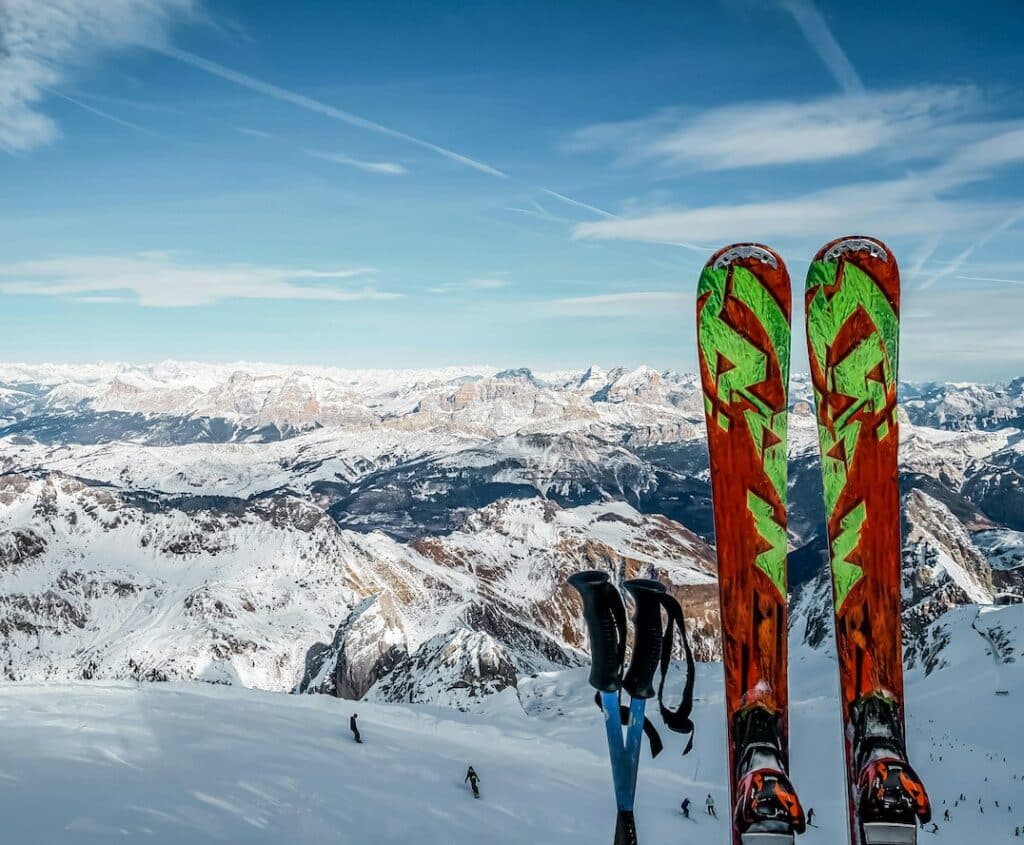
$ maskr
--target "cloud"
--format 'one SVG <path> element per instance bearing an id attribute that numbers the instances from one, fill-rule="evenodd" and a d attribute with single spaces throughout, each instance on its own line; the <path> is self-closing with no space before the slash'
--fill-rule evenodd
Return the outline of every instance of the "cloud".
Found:
<path id="1" fill-rule="evenodd" d="M 910 319 L 904 319 L 901 334 L 901 371 L 907 379 L 956 380 L 970 378 L 1002 379 L 1019 376 L 1024 362 L 1024 344 L 1020 331 L 1020 316 L 1024 311 L 1024 287 L 998 283 L 963 286 L 935 287 L 926 292 L 916 289 L 904 291 L 904 313 Z"/>
<path id="2" fill-rule="evenodd" d="M 96 107 L 90 105 L 76 98 L 57 91 L 49 91 L 53 95 L 59 97 L 85 111 L 116 124 L 132 130 L 157 137 L 165 137 L 157 132 L 148 128 L 124 119 Z"/>
<path id="3" fill-rule="evenodd" d="M 430 293 L 439 294 L 444 294 L 455 293 L 463 291 L 480 290 L 492 290 L 507 287 L 510 283 L 504 279 L 496 278 L 473 278 L 463 282 L 453 283 L 448 283 L 428 289 Z"/>
<path id="4" fill-rule="evenodd" d="M 319 300 L 342 302 L 395 299 L 401 295 L 367 286 L 356 288 L 296 283 L 301 279 L 339 282 L 372 274 L 372 268 L 324 270 L 229 265 L 217 266 L 180 264 L 164 253 L 141 253 L 127 256 L 96 255 L 0 264 L 0 291 L 13 295 L 57 296 L 101 302 L 113 297 L 120 299 L 125 292 L 134 294 L 139 305 L 154 307 L 172 307 L 209 305 L 233 298 L 264 299 Z"/>
<path id="5" fill-rule="evenodd" d="M 8 152 L 24 152 L 52 142 L 60 135 L 56 122 L 40 110 L 41 102 L 49 90 L 61 83 L 69 68 L 87 63 L 100 54 L 143 43 L 162 44 L 171 20 L 191 15 L 195 8 L 193 0 L 5 0 L 0 6 L 0 148 Z"/>
<path id="6" fill-rule="evenodd" d="M 340 153 L 329 153 L 310 150 L 305 150 L 306 154 L 313 157 L 349 166 L 370 173 L 393 175 L 404 175 L 409 171 L 401 164 L 396 162 L 380 161 L 369 161 L 353 158 Z"/>
<path id="7" fill-rule="evenodd" d="M 947 276 L 956 274 L 978 249 L 984 246 L 993 239 L 1014 225 L 1024 216 L 1024 207 L 1010 214 L 990 230 L 986 232 L 958 254 L 951 263 L 941 270 L 928 278 L 919 286 L 923 289 L 930 288 L 938 281 Z"/>
<path id="8" fill-rule="evenodd" d="M 820 58 L 842 89 L 848 93 L 857 94 L 864 94 L 865 88 L 856 70 L 835 38 L 824 18 L 811 0 L 781 0 L 781 5 L 794 19 L 804 35 L 808 43 Z"/>
<path id="9" fill-rule="evenodd" d="M 494 176 L 505 178 L 507 174 L 486 163 L 422 139 L 383 125 L 301 94 L 255 78 L 170 45 L 153 45 L 161 53 L 209 74 L 273 98 L 350 125 L 421 147 L 466 167 Z"/>
<path id="10" fill-rule="evenodd" d="M 578 151 L 610 151 L 621 166 L 651 163 L 664 167 L 686 167 L 711 171 L 825 161 L 856 156 L 887 148 L 902 157 L 934 154 L 934 144 L 927 142 L 929 134 L 950 125 L 977 108 L 977 93 L 970 87 L 923 86 L 865 96 L 836 95 L 805 101 L 777 101 L 731 104 L 695 114 L 669 108 L 639 120 L 592 125 L 579 130 L 570 137 L 569 148 Z"/>
<path id="11" fill-rule="evenodd" d="M 571 206 L 585 210 L 604 218 L 616 218 L 616 215 L 602 209 L 546 188 L 539 188 L 542 192 Z"/>
<path id="12" fill-rule="evenodd" d="M 826 236 L 830 233 L 866 229 L 889 232 L 889 236 L 910 234 L 921 235 L 935 230 L 976 224 L 986 219 L 983 210 L 964 203 L 933 201 L 922 198 L 914 179 L 837 187 L 790 198 L 743 203 L 711 205 L 697 208 L 667 210 L 628 219 L 585 223 L 575 226 L 574 237 L 601 240 L 618 239 L 648 242 L 663 242 L 684 237 L 711 242 L 727 242 L 735 240 L 768 240 L 785 237 Z"/>
<path id="13" fill-rule="evenodd" d="M 552 316 L 571 317 L 613 317 L 647 315 L 676 315 L 684 313 L 693 303 L 693 295 L 684 291 L 661 291 L 640 291 L 608 293 L 588 296 L 557 299 L 546 303 L 546 309 Z"/>
<path id="14" fill-rule="evenodd" d="M 960 275 L 955 277 L 962 280 L 989 282 L 1014 285 L 1020 286 L 1024 286 L 1024 278 L 1014 279 L 995 277 Z"/>
<path id="15" fill-rule="evenodd" d="M 649 242 L 665 242 L 682 239 L 697 241 L 766 240 L 775 238 L 828 237 L 842 231 L 885 231 L 888 237 L 905 236 L 934 240 L 937 233 L 980 234 L 980 239 L 961 259 L 966 260 L 974 249 L 1015 222 L 1020 209 L 1007 201 L 948 196 L 956 189 L 991 177 L 1001 168 L 1024 161 L 1024 129 L 1015 124 L 998 128 L 995 135 L 961 145 L 934 166 L 897 178 L 830 187 L 813 192 L 776 199 L 709 205 L 703 207 L 662 209 L 629 218 L 586 222 L 576 225 L 573 236 L 584 239 L 619 239 Z"/>

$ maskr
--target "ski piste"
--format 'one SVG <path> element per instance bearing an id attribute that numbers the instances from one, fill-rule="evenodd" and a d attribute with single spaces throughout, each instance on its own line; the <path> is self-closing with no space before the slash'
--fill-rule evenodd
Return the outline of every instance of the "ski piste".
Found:
<path id="1" fill-rule="evenodd" d="M 638 767 L 643 735 L 647 734 L 653 758 L 662 750 L 661 739 L 645 713 L 647 701 L 657 695 L 662 717 L 667 727 L 678 732 L 690 733 L 692 742 L 693 725 L 690 719 L 694 678 L 694 663 L 680 606 L 660 582 L 649 579 L 630 579 L 621 584 L 634 600 L 634 643 L 629 666 L 624 671 L 627 640 L 626 612 L 622 597 L 607 573 L 599 570 L 589 570 L 572 575 L 568 581 L 581 595 L 591 654 L 590 684 L 597 690 L 596 698 L 604 716 L 617 809 L 614 845 L 638 845 L 634 807 Z M 679 629 L 687 664 L 687 673 L 682 700 L 674 711 L 663 704 L 664 687 L 673 647 L 673 630 Z M 631 696 L 628 708 L 621 705 L 622 690 Z M 661 680 L 656 692 L 653 683 L 660 666 Z M 668 624 L 663 624 L 662 609 L 667 612 Z"/>
<path id="2" fill-rule="evenodd" d="M 855 845 L 890 845 L 916 842 L 916 821 L 928 822 L 931 812 L 925 790 L 906 759 L 901 642 L 901 551 L 898 473 L 897 383 L 899 328 L 899 272 L 894 255 L 881 241 L 859 235 L 833 240 L 818 251 L 808 271 L 805 300 L 808 348 L 818 427 L 832 577 L 848 791 L 851 841 Z"/>
<path id="3" fill-rule="evenodd" d="M 792 842 L 805 828 L 804 814 L 788 777 L 788 729 L 786 531 L 787 428 L 791 296 L 789 274 L 780 256 L 764 245 L 745 243 L 722 248 L 710 258 L 700 276 L 697 299 L 698 354 L 703 388 L 710 458 L 723 639 L 733 835 L 734 845 L 779 845 Z"/>

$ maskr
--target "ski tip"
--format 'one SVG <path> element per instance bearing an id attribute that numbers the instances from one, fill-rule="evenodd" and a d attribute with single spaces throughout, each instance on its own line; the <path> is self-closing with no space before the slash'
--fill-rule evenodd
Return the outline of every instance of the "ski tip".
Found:
<path id="1" fill-rule="evenodd" d="M 698 299 L 714 287 L 713 279 L 716 271 L 729 271 L 733 268 L 740 267 L 752 274 L 777 302 L 788 320 L 791 308 L 791 292 L 789 271 L 780 255 L 766 245 L 755 243 L 739 243 L 724 247 L 712 255 L 705 265 L 698 288 Z"/>
<path id="2" fill-rule="evenodd" d="M 750 242 L 733 244 L 722 248 L 715 252 L 707 262 L 705 266 L 711 269 L 723 269 L 735 264 L 747 266 L 759 264 L 764 265 L 774 270 L 781 270 L 785 273 L 785 265 L 781 257 L 774 250 L 762 244 Z"/>
<path id="3" fill-rule="evenodd" d="M 852 235 L 835 239 L 823 246 L 814 257 L 813 261 L 836 262 L 844 258 L 868 258 L 877 260 L 887 264 L 894 264 L 895 260 L 891 251 L 884 242 L 876 238 L 862 235 Z"/>

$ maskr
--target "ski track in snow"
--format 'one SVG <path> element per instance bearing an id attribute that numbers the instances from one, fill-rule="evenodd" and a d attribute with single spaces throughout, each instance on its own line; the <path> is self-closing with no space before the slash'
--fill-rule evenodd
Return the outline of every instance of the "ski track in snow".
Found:
<path id="1" fill-rule="evenodd" d="M 0 686 L 0 807 L 5 843 L 84 845 L 118 840 L 154 843 L 327 843 L 347 845 L 428 843 L 520 845 L 609 842 L 614 821 L 614 801 L 600 716 L 582 670 L 567 670 L 522 680 L 519 702 L 511 690 L 490 698 L 481 714 L 421 705 L 386 705 L 201 684 L 9 683 Z M 982 637 L 958 637 L 952 665 L 927 677 L 907 676 L 910 757 L 930 789 L 941 842 L 1013 842 L 1013 825 L 1024 825 L 1024 737 L 1016 727 L 1024 690 L 1024 660 L 997 664 L 986 653 Z M 666 751 L 656 760 L 642 757 L 637 797 L 637 814 L 641 843 L 727 845 L 728 824 L 703 814 L 704 795 L 712 793 L 722 817 L 727 815 L 724 707 L 720 664 L 698 666 L 695 751 L 681 758 L 682 738 L 664 732 Z M 797 841 L 802 845 L 844 843 L 846 830 L 835 665 L 825 654 L 792 644 L 792 775 L 806 807 L 815 807 L 817 825 Z M 1024 606 L 985 610 L 986 624 L 1024 633 Z M 482 799 L 474 802 L 463 778 L 469 763 L 481 774 Z M 365 743 L 352 743 L 346 719 L 357 711 Z M 684 795 L 693 801 L 692 820 L 684 820 L 677 807 Z M 968 608 L 950 624 L 969 626 L 976 612 Z M 968 800 L 952 806 L 962 791 Z M 952 822 L 941 819 L 949 806 Z"/>

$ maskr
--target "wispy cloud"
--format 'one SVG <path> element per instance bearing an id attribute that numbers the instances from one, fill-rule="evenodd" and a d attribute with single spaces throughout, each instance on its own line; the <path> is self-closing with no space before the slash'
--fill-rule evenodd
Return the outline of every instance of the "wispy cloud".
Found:
<path id="1" fill-rule="evenodd" d="M 793 17 L 809 44 L 844 91 L 851 94 L 862 95 L 866 90 L 856 70 L 839 44 L 824 18 L 812 0 L 781 0 L 781 6 Z"/>
<path id="2" fill-rule="evenodd" d="M 469 291 L 492 290 L 507 287 L 510 283 L 504 279 L 491 277 L 489 278 L 474 278 L 461 282 L 447 283 L 437 286 L 428 289 L 430 293 L 439 294 L 447 294 L 465 291 Z"/>
<path id="3" fill-rule="evenodd" d="M 170 21 L 191 15 L 195 8 L 193 0 L 63 0 L 59 2 L 40 2 L 36 0 L 6 0 L 0 8 L 0 148 L 8 152 L 27 151 L 51 142 L 60 134 L 56 122 L 40 110 L 41 102 L 49 91 L 63 82 L 66 67 L 84 63 L 98 55 L 141 43 L 162 44 Z M 116 120 L 112 115 L 101 115 Z"/>
<path id="4" fill-rule="evenodd" d="M 911 187 L 895 182 L 856 185 L 829 189 L 791 198 L 742 203 L 710 205 L 691 209 L 671 209 L 622 220 L 583 223 L 575 227 L 574 233 L 577 238 L 604 240 L 619 239 L 647 242 L 659 242 L 684 237 L 712 242 L 727 242 L 731 240 L 768 240 L 779 237 L 799 237 L 811 234 L 823 235 L 834 231 L 853 231 L 871 223 L 873 229 L 902 234 L 910 232 L 918 234 L 942 227 L 969 222 L 950 204 L 922 202 Z"/>
<path id="5" fill-rule="evenodd" d="M 616 316 L 656 314 L 682 314 L 694 299 L 691 293 L 667 290 L 658 291 L 643 291 L 617 292 L 587 296 L 556 299 L 545 303 L 545 310 L 553 316 L 572 317 L 612 317 Z"/>
<path id="6" fill-rule="evenodd" d="M 191 265 L 175 262 L 169 254 L 156 252 L 121 256 L 95 255 L 0 264 L 0 291 L 13 295 L 55 296 L 102 303 L 112 297 L 122 301 L 124 293 L 133 294 L 139 305 L 157 307 L 172 307 L 209 305 L 235 298 L 266 299 L 320 300 L 340 302 L 395 299 L 401 295 L 366 285 L 358 288 L 337 285 L 337 283 L 373 274 L 372 268 L 358 268 L 325 270 L 234 265 Z M 319 280 L 336 284 L 299 284 L 299 280 Z"/>
<path id="7" fill-rule="evenodd" d="M 299 93 L 239 72 L 194 54 L 166 44 L 153 45 L 161 53 L 204 72 L 275 99 L 359 128 L 397 139 L 428 150 L 459 164 L 492 176 L 506 177 L 504 172 L 481 161 L 381 124 Z"/>
<path id="8" fill-rule="evenodd" d="M 901 367 L 909 378 L 932 378 L 943 379 L 978 378 L 978 372 L 988 379 L 1018 376 L 1024 363 L 1024 343 L 1020 342 L 1020 316 L 1024 311 L 1024 287 L 999 281 L 987 284 L 979 280 L 976 285 L 938 286 L 925 292 L 916 289 L 903 292 L 908 312 L 913 312 L 920 302 L 922 319 L 906 320 L 902 329 L 901 348 Z"/>
<path id="9" fill-rule="evenodd" d="M 369 173 L 392 175 L 405 175 L 408 171 L 401 163 L 386 161 L 371 161 L 354 158 L 340 153 L 332 153 L 310 150 L 305 150 L 307 155 L 317 158 L 348 166 Z"/>
<path id="10" fill-rule="evenodd" d="M 575 226 L 574 237 L 664 242 L 685 238 L 696 241 L 725 242 L 736 239 L 755 239 L 821 237 L 840 231 L 870 230 L 887 232 L 889 237 L 904 236 L 933 240 L 937 232 L 981 233 L 982 242 L 1004 230 L 1018 214 L 1017 206 L 998 199 L 976 199 L 956 194 L 955 189 L 993 177 L 1001 168 L 1024 161 L 1024 130 L 1012 123 L 1010 128 L 985 126 L 992 136 L 961 145 L 937 164 L 906 176 L 832 187 L 778 199 L 716 204 L 693 208 L 670 208 L 628 218 L 585 222 Z"/>
<path id="11" fill-rule="evenodd" d="M 157 137 L 164 137 L 161 133 L 128 120 L 124 119 L 69 95 L 56 91 L 50 90 L 49 93 L 71 103 L 81 109 L 85 111 L 108 121 L 137 132 Z"/>
<path id="12" fill-rule="evenodd" d="M 924 86 L 882 93 L 870 97 L 839 95 L 804 101 L 776 101 L 732 104 L 694 114 L 681 109 L 665 109 L 639 120 L 591 125 L 574 132 L 567 145 L 577 151 L 610 151 L 621 166 L 651 163 L 664 167 L 686 167 L 713 171 L 750 167 L 827 161 L 888 149 L 902 157 L 926 157 L 936 152 L 927 135 L 955 123 L 976 107 L 977 95 L 972 88 Z"/>
<path id="13" fill-rule="evenodd" d="M 1007 284 L 1020 286 L 1024 286 L 1024 278 L 1014 279 L 990 277 L 985 277 L 964 275 L 960 275 L 955 278 L 964 280 L 973 281 L 992 282 L 1002 284 Z"/>
<path id="14" fill-rule="evenodd" d="M 923 289 L 927 289 L 943 278 L 957 273 L 976 251 L 1013 226 L 1024 216 L 1024 207 L 1010 214 L 997 225 L 978 238 L 958 254 L 951 263 L 942 270 L 930 276 L 919 286 Z M 1024 158 L 1024 152 L 1019 154 Z"/>
<path id="15" fill-rule="evenodd" d="M 545 188 L 539 188 L 543 193 L 562 202 L 577 208 L 585 210 L 604 218 L 616 218 L 617 215 L 592 205 L 573 198 L 561 193 Z"/>

